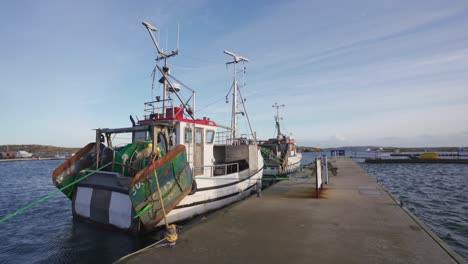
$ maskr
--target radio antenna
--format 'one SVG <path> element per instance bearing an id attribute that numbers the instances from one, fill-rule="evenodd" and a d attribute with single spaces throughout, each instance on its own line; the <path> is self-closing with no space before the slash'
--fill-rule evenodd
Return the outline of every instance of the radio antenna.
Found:
<path id="1" fill-rule="evenodd" d="M 162 72 L 164 76 L 160 80 L 163 84 L 163 99 L 162 101 L 163 105 L 163 109 L 162 111 L 163 117 L 166 117 L 166 107 L 168 84 L 167 78 L 169 74 L 169 69 L 167 65 L 167 59 L 178 54 L 178 49 L 174 51 L 171 51 L 171 53 L 167 54 L 161 49 L 158 42 L 155 37 L 153 32 L 158 32 L 157 28 L 147 22 L 142 22 L 142 23 L 146 28 L 156 48 L 158 53 L 158 58 L 157 56 L 156 61 L 164 60 L 164 65 L 163 70 Z"/>
<path id="2" fill-rule="evenodd" d="M 280 140 L 281 138 L 281 134 L 279 121 L 281 118 L 279 114 L 279 108 L 281 107 L 285 107 L 285 104 L 279 105 L 276 101 L 275 104 L 271 106 L 275 108 L 276 108 L 276 114 L 275 119 L 277 134 L 277 139 Z"/>
<path id="3" fill-rule="evenodd" d="M 234 66 L 234 79 L 233 83 L 231 87 L 233 91 L 232 113 L 231 126 L 232 132 L 232 136 L 233 140 L 236 139 L 237 135 L 237 114 L 241 112 L 237 112 L 237 100 L 239 89 L 239 87 L 237 81 L 236 64 L 242 61 L 248 62 L 249 60 L 246 58 L 238 55 L 232 52 L 225 50 L 224 53 L 228 55 L 233 57 L 234 60 L 226 63 L 226 65 L 233 64 Z"/>
<path id="4" fill-rule="evenodd" d="M 180 23 L 178 23 L 177 39 L 177 50 L 179 50 L 179 37 L 180 27 Z"/>

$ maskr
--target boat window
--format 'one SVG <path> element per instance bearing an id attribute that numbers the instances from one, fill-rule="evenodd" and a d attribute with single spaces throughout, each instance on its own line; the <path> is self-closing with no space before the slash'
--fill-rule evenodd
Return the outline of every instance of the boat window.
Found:
<path id="1" fill-rule="evenodd" d="M 198 144 L 202 144 L 202 133 L 203 135 L 202 131 L 196 131 L 195 139 L 195 143 Z"/>
<path id="2" fill-rule="evenodd" d="M 136 142 L 148 140 L 148 135 L 147 131 L 137 131 L 135 132 L 134 133 L 134 142 Z"/>
<path id="3" fill-rule="evenodd" d="M 191 143 L 192 141 L 192 129 L 190 128 L 185 128 L 185 135 L 184 137 L 185 143 Z"/>
<path id="4" fill-rule="evenodd" d="M 212 144 L 214 139 L 215 131 L 211 130 L 207 130 L 206 133 L 206 143 L 208 144 Z"/>
<path id="5" fill-rule="evenodd" d="M 159 132 L 158 135 L 158 143 L 160 146 L 164 151 L 166 153 L 168 152 L 167 143 L 166 139 L 163 133 L 161 132 Z"/>

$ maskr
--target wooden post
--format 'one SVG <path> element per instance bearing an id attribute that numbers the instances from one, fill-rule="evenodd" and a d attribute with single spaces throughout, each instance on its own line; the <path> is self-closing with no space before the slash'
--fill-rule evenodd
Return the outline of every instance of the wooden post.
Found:
<path id="1" fill-rule="evenodd" d="M 323 170 L 325 181 L 324 179 L 325 184 L 328 184 L 329 179 L 328 170 L 328 162 L 327 157 L 325 154 L 323 157 Z"/>
<path id="2" fill-rule="evenodd" d="M 95 149 L 96 157 L 96 169 L 100 168 L 99 167 L 99 162 L 100 150 L 100 146 L 101 142 L 100 141 L 101 129 L 97 129 L 96 132 L 96 145 L 95 143 L 96 151 Z"/>
<path id="3" fill-rule="evenodd" d="M 320 194 L 320 191 L 322 187 L 322 179 L 321 160 L 320 158 L 316 158 L 315 164 L 316 168 L 316 198 L 319 198 Z"/>
<path id="4" fill-rule="evenodd" d="M 150 126 L 150 135 L 152 139 L 152 151 L 155 156 L 157 152 L 157 134 L 158 136 L 157 128 L 154 126 Z"/>

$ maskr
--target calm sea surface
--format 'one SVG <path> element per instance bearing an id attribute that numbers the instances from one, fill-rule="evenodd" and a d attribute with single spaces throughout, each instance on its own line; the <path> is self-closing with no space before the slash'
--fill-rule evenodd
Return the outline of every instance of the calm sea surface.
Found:
<path id="1" fill-rule="evenodd" d="M 50 199 L 5 222 L 0 224 L 0 263 L 110 263 L 129 253 L 133 252 L 158 240 L 149 236 L 136 237 L 122 233 L 105 230 L 73 220 L 71 213 L 71 202 L 61 192 Z M 390 192 L 397 197 L 456 251 L 468 260 L 468 166 L 460 164 L 360 164 Z M 25 161 L 0 163 L 0 218 L 56 190 L 51 180 L 52 171 L 63 161 Z M 315 153 L 304 153 L 303 164 L 310 163 L 316 155 Z"/>
<path id="2" fill-rule="evenodd" d="M 0 224 L 0 263 L 110 263 L 129 253 L 148 245 L 156 240 L 149 237 L 135 237 L 122 233 L 103 230 L 94 226 L 73 220 L 71 212 L 71 201 L 62 194 L 58 193 L 50 199 Z M 0 163 L 0 218 L 5 216 L 34 201 L 56 190 L 52 182 L 51 177 L 53 170 L 64 161 L 25 161 Z"/>

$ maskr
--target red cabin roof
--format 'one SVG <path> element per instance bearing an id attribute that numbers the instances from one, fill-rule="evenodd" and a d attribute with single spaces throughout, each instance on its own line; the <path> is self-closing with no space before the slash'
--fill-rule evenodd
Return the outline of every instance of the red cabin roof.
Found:
<path id="1" fill-rule="evenodd" d="M 193 120 L 193 119 L 184 118 L 183 115 L 183 108 L 177 107 L 166 108 L 166 117 L 164 118 L 158 116 L 157 114 L 146 119 L 142 120 L 139 121 L 139 124 L 142 124 L 150 122 L 159 121 L 179 121 L 183 122 L 199 124 L 199 125 L 216 126 L 215 122 L 210 120 L 207 118 Z"/>

